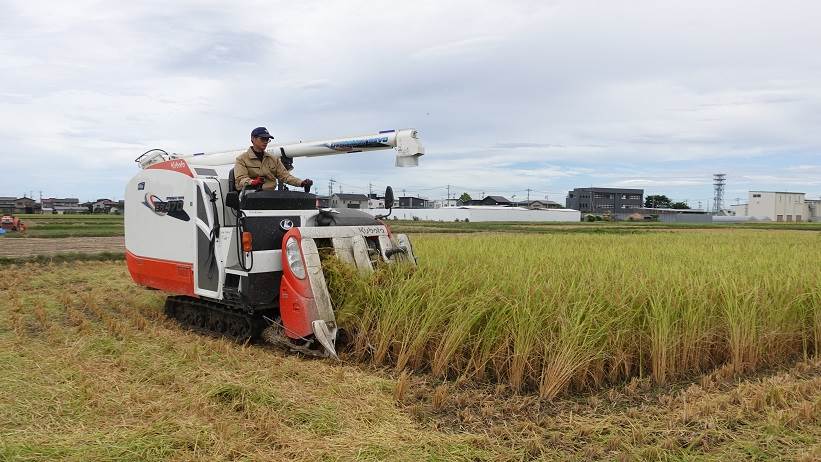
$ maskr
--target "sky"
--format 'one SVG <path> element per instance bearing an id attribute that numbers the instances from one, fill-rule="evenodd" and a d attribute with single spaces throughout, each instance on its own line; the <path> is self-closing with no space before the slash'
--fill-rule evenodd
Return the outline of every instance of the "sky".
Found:
<path id="1" fill-rule="evenodd" d="M 295 176 L 313 179 L 323 194 L 332 178 L 345 193 L 380 191 L 390 184 L 398 193 L 439 199 L 467 192 L 473 197 L 500 195 L 516 200 L 545 198 L 563 203 L 568 191 L 578 187 L 628 187 L 708 208 L 713 200 L 712 174 L 726 173 L 725 204 L 744 203 L 750 190 L 795 191 L 821 197 L 821 3 L 806 1 L 478 1 L 230 1 L 55 2 L 0 0 L 0 195 L 123 199 L 125 183 L 138 171 L 133 159 L 152 147 L 182 154 L 247 148 L 252 128 L 263 125 L 282 143 L 361 135 L 394 128 L 417 128 L 427 151 L 417 168 L 396 168 L 390 151 L 295 160 Z"/>

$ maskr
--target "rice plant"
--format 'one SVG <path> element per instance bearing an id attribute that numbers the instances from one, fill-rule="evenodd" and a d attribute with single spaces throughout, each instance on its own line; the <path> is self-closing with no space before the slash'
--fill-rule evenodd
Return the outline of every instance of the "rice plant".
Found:
<path id="1" fill-rule="evenodd" d="M 445 379 L 462 378 L 506 383 L 514 390 L 530 390 L 548 399 L 572 390 L 585 390 L 647 376 L 658 384 L 728 365 L 734 372 L 745 372 L 818 353 L 821 324 L 821 250 L 816 233 L 735 230 L 730 232 L 647 233 L 638 235 L 535 235 L 493 234 L 416 236 L 415 247 L 420 259 L 418 270 L 399 266 L 385 267 L 367 279 L 352 278 L 342 266 L 333 265 L 327 270 L 341 325 L 355 334 L 350 354 L 356 359 L 392 365 L 398 370 L 425 370 Z"/>

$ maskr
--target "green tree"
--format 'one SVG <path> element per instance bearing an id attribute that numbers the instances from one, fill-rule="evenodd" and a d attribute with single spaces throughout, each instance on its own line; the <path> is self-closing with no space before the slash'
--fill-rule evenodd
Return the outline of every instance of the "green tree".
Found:
<path id="1" fill-rule="evenodd" d="M 665 195 L 650 195 L 645 198 L 645 208 L 671 208 L 673 202 Z"/>
<path id="2" fill-rule="evenodd" d="M 472 200 L 471 196 L 466 192 L 463 192 L 459 199 L 460 202 L 465 203 L 466 203 Z"/>
<path id="3" fill-rule="evenodd" d="M 671 204 L 671 208 L 676 209 L 690 209 L 690 207 L 684 202 L 675 202 Z"/>

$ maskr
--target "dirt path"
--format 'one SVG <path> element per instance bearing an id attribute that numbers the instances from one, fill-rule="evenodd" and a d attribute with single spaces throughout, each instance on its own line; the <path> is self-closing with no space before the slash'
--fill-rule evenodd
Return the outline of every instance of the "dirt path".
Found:
<path id="1" fill-rule="evenodd" d="M 50 255 L 70 252 L 93 253 L 106 251 L 111 252 L 124 252 L 124 236 L 115 236 L 113 237 L 91 237 L 69 238 L 8 238 L 0 239 L 0 257 L 21 257 L 39 255 Z"/>

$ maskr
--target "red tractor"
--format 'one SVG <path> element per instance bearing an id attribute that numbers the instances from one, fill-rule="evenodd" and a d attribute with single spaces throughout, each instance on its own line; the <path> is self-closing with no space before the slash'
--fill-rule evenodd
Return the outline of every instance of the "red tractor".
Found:
<path id="1" fill-rule="evenodd" d="M 9 231 L 24 232 L 26 229 L 26 225 L 22 221 L 15 217 L 11 215 L 4 215 L 0 220 L 0 227 L 9 233 Z"/>

